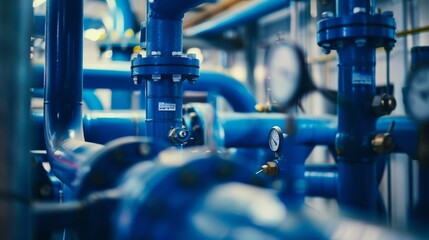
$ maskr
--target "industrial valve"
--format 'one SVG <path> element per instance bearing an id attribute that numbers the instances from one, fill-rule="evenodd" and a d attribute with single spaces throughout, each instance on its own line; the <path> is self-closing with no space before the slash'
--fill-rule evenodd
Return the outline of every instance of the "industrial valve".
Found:
<path id="1" fill-rule="evenodd" d="M 391 133 L 395 125 L 395 121 L 392 121 L 386 133 L 377 134 L 372 141 L 372 148 L 376 153 L 383 154 L 391 152 L 394 149 L 395 145 L 393 138 L 391 135 Z"/>
<path id="2" fill-rule="evenodd" d="M 266 162 L 266 164 L 260 167 L 262 168 L 257 172 L 255 173 L 258 174 L 263 172 L 265 173 L 269 176 L 276 176 L 278 173 L 278 165 L 277 163 L 273 161 L 268 161 L 270 162 Z"/>
<path id="3" fill-rule="evenodd" d="M 189 140 L 190 136 L 190 133 L 188 129 L 184 128 L 175 128 L 171 129 L 168 136 L 172 143 L 176 145 L 180 145 L 185 143 Z"/>
<path id="4" fill-rule="evenodd" d="M 376 95 L 373 99 L 372 103 L 372 107 L 374 114 L 378 117 L 380 117 L 386 115 L 390 115 L 392 111 L 396 108 L 396 99 L 391 95 L 387 94 L 383 94 L 381 95 Z"/>

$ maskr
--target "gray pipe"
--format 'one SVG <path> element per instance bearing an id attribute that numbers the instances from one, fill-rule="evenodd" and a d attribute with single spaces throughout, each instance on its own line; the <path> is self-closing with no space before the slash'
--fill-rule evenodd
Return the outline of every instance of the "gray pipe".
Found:
<path id="1" fill-rule="evenodd" d="M 30 40 L 32 13 L 31 2 L 24 0 L 7 0 L 2 2 L 0 9 L 0 129 L 0 239 L 30 239 L 32 234 L 30 215 L 30 193 L 31 187 L 30 182 L 31 164 L 29 154 L 29 133 L 30 79 Z"/>

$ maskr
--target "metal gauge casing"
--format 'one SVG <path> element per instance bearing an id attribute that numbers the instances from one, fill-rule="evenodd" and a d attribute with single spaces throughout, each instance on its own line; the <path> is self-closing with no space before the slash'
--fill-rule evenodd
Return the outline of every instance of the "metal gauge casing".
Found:
<path id="1" fill-rule="evenodd" d="M 274 126 L 269 132 L 268 140 L 269 142 L 269 146 L 272 151 L 277 153 L 281 151 L 281 147 L 283 142 L 283 133 L 280 127 L 276 126 Z"/>
<path id="2" fill-rule="evenodd" d="M 408 115 L 409 115 L 418 121 L 429 121 L 429 65 L 418 68 L 409 75 L 408 77 L 406 86 L 403 91 L 404 103 L 405 109 Z"/>

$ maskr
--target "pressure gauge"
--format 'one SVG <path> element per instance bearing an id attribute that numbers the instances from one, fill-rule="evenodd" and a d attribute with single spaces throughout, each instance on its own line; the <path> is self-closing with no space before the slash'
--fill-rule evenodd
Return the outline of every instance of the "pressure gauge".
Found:
<path id="1" fill-rule="evenodd" d="M 275 126 L 270 130 L 268 139 L 269 143 L 269 146 L 272 151 L 278 153 L 276 152 L 280 152 L 283 140 L 283 134 L 281 128 L 277 126 Z"/>
<path id="2" fill-rule="evenodd" d="M 419 121 L 429 121 L 429 65 L 425 65 L 418 68 L 408 76 L 406 88 L 405 86 L 404 91 L 404 103 L 406 112 L 412 117 Z"/>
<path id="3" fill-rule="evenodd" d="M 299 98 L 308 91 L 307 86 L 313 86 L 307 70 L 304 55 L 300 48 L 294 45 L 284 43 L 277 43 L 270 46 L 267 52 L 266 62 L 268 87 L 270 90 L 271 98 L 282 110 L 287 109 L 298 102 Z"/>

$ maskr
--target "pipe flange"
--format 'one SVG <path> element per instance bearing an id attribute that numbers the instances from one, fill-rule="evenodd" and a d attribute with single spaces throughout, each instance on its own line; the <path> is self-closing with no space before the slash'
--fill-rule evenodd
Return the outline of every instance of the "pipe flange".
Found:
<path id="1" fill-rule="evenodd" d="M 330 18 L 319 21 L 317 25 L 318 32 L 317 33 L 317 41 L 319 46 L 329 50 L 334 50 L 339 48 L 347 41 L 358 45 L 367 44 L 375 48 L 381 47 L 392 48 L 396 41 L 396 24 L 394 18 L 388 15 L 379 15 L 357 14 L 347 16 Z"/>
<path id="2" fill-rule="evenodd" d="M 140 57 L 134 58 L 131 62 L 131 78 L 138 80 L 154 80 L 169 79 L 174 81 L 187 80 L 194 82 L 199 76 L 199 60 L 195 58 L 190 57 L 178 56 L 168 56 L 150 57 L 144 58 Z"/>

